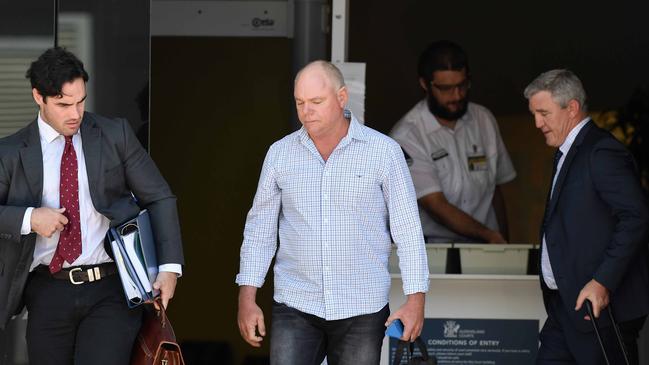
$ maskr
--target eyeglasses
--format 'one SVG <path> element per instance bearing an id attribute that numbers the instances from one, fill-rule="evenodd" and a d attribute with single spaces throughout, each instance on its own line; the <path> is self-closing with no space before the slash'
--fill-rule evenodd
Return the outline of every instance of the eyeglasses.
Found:
<path id="1" fill-rule="evenodd" d="M 431 81 L 430 85 L 436 89 L 443 94 L 451 94 L 456 88 L 458 92 L 463 93 L 467 91 L 471 88 L 471 83 L 469 79 L 466 79 L 460 83 L 451 85 L 437 84 Z"/>

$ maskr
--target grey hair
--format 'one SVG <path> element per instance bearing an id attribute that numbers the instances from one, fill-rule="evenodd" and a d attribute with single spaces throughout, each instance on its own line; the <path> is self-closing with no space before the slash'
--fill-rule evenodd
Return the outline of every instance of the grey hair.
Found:
<path id="1" fill-rule="evenodd" d="M 331 83 L 335 90 L 339 90 L 341 88 L 345 86 L 344 78 L 340 70 L 334 65 L 330 62 L 322 60 L 317 60 L 312 62 L 311 62 L 302 68 L 295 76 L 294 83 L 297 83 L 297 81 L 303 72 L 308 69 L 315 67 L 317 67 L 324 71 L 326 77 Z"/>
<path id="2" fill-rule="evenodd" d="M 582 111 L 587 113 L 586 94 L 581 81 L 574 73 L 566 69 L 556 69 L 550 71 L 544 72 L 531 82 L 524 90 L 524 96 L 529 99 L 538 92 L 547 91 L 551 94 L 552 99 L 563 108 L 567 106 L 570 100 L 576 100 L 579 104 Z"/>

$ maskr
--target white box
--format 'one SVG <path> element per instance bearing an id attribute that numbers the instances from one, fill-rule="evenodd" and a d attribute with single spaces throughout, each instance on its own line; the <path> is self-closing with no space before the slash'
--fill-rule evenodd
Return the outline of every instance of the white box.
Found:
<path id="1" fill-rule="evenodd" d="M 451 244 L 437 243 L 427 243 L 426 248 L 429 271 L 432 274 L 444 274 L 446 268 L 447 250 L 453 246 Z M 397 248 L 394 244 L 392 247 L 392 253 L 389 259 L 389 273 L 400 273 L 399 260 L 397 253 L 396 254 Z"/>
<path id="2" fill-rule="evenodd" d="M 526 275 L 529 251 L 534 246 L 530 244 L 454 244 L 454 248 L 459 248 L 462 274 L 494 274 L 517 275 Z"/>

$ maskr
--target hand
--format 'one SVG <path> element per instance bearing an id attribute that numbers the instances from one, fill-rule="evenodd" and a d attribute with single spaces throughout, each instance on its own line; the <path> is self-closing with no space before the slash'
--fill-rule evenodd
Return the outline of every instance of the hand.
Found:
<path id="1" fill-rule="evenodd" d="M 394 319 L 400 319 L 404 326 L 403 336 L 400 340 L 414 342 L 415 340 L 420 334 L 423 328 L 424 318 L 425 293 L 415 293 L 408 296 L 407 302 L 403 305 L 388 318 L 384 326 L 388 327 Z"/>
<path id="2" fill-rule="evenodd" d="M 253 347 L 261 347 L 261 343 L 266 333 L 263 313 L 260 307 L 256 304 L 255 299 L 256 290 L 257 288 L 249 286 L 241 286 L 240 290 L 238 312 L 238 325 L 242 338 Z M 258 331 L 259 336 L 256 335 Z"/>
<path id="3" fill-rule="evenodd" d="M 68 222 L 68 219 L 62 214 L 65 212 L 65 208 L 54 209 L 52 208 L 43 207 L 39 208 L 32 209 L 31 220 L 31 230 L 44 237 L 49 238 L 56 232 L 60 232 L 64 230 L 65 226 Z"/>
<path id="4" fill-rule="evenodd" d="M 507 242 L 500 232 L 496 231 L 490 230 L 488 234 L 487 233 L 486 241 L 489 243 L 507 243 Z"/>
<path id="5" fill-rule="evenodd" d="M 594 279 L 593 279 L 583 287 L 578 296 L 575 309 L 576 311 L 580 310 L 586 298 L 589 299 L 592 304 L 593 310 L 593 314 L 595 318 L 599 318 L 600 312 L 608 306 L 609 302 L 609 290 Z M 586 320 L 590 320 L 590 318 L 587 314 L 584 318 Z"/>
<path id="6" fill-rule="evenodd" d="M 162 301 L 163 307 L 166 309 L 171 298 L 173 298 L 177 281 L 178 274 L 173 272 L 159 272 L 154 283 L 153 284 L 153 288 L 160 291 L 160 297 Z M 159 311 L 158 305 L 155 301 L 154 304 L 156 308 Z"/>

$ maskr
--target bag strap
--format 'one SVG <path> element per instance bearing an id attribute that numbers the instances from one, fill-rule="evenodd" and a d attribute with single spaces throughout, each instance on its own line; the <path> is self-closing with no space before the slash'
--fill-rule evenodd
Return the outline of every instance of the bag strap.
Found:
<path id="1" fill-rule="evenodd" d="M 425 361 L 428 361 L 429 357 L 429 355 L 427 351 L 426 345 L 422 339 L 420 338 L 422 337 L 417 337 L 415 341 L 415 343 L 418 347 L 420 351 L 422 359 Z"/>
<path id="2" fill-rule="evenodd" d="M 599 327 L 597 320 L 593 314 L 592 303 L 586 298 L 585 303 L 587 311 L 592 323 L 605 360 L 606 364 L 610 364 L 602 339 L 600 334 Z M 607 308 L 612 324 L 616 337 L 618 344 L 622 353 L 626 365 L 630 364 L 625 346 L 621 336 L 619 328 L 614 318 L 610 302 Z"/>
<path id="3" fill-rule="evenodd" d="M 157 296 L 159 297 L 154 298 L 154 301 L 160 309 L 156 309 L 155 304 L 153 307 L 154 312 L 155 310 L 156 317 L 160 320 L 162 328 L 165 328 L 168 323 L 169 323 L 166 312 L 162 303 L 161 297 Z"/>
<path id="4" fill-rule="evenodd" d="M 398 340 L 397 346 L 393 363 L 393 365 L 400 365 L 404 354 L 404 349 L 407 354 L 407 352 L 406 348 L 410 344 L 406 341 Z"/>
<path id="5" fill-rule="evenodd" d="M 414 353 L 414 345 L 417 345 L 420 351 L 422 360 L 428 361 L 430 356 L 429 355 L 425 344 L 421 337 L 417 337 L 413 343 L 408 341 L 399 340 L 397 346 L 393 363 L 393 365 L 400 365 L 404 352 L 408 354 L 408 359 L 410 359 Z"/>

